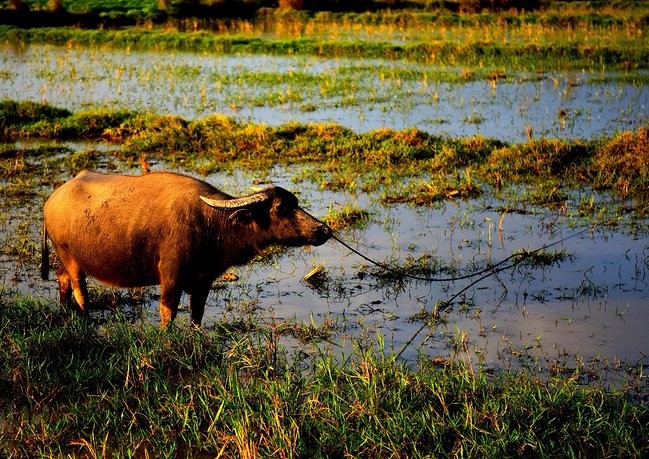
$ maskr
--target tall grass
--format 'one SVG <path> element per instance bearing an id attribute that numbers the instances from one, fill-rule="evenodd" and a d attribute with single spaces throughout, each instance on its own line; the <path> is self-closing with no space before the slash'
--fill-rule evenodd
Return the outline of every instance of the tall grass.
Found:
<path id="1" fill-rule="evenodd" d="M 42 301 L 5 295 L 0 298 L 0 409 L 0 449 L 5 455 L 29 457 L 70 455 L 100 457 L 131 456 L 181 457 L 201 455 L 303 457 L 421 457 L 433 455 L 484 456 L 641 456 L 648 453 L 649 415 L 644 392 L 639 394 L 631 387 L 617 391 L 594 386 L 582 387 L 573 379 L 544 381 L 524 372 L 490 375 L 457 361 L 441 366 L 422 358 L 414 367 L 396 361 L 383 347 L 380 337 L 370 346 L 356 345 L 352 354 L 342 361 L 329 347 L 313 343 L 319 351 L 308 358 L 282 347 L 277 334 L 261 325 L 245 330 L 222 322 L 203 330 L 175 326 L 164 332 L 149 324 L 133 324 L 118 316 L 101 325 L 66 316 Z"/>
<path id="2" fill-rule="evenodd" d="M 222 53 L 302 54 L 337 57 L 404 59 L 440 65 L 505 68 L 509 70 L 608 69 L 645 68 L 649 58 L 647 27 L 649 13 L 645 7 L 600 10 L 586 9 L 554 9 L 544 12 L 522 13 L 487 13 L 476 15 L 462 15 L 443 13 L 424 13 L 417 11 L 307 14 L 302 12 L 266 11 L 252 20 L 174 20 L 165 25 L 117 30 L 84 30 L 69 28 L 29 28 L 0 27 L 0 39 L 18 44 L 38 43 L 63 44 L 75 43 L 85 46 L 107 46 L 132 49 L 172 49 Z"/>

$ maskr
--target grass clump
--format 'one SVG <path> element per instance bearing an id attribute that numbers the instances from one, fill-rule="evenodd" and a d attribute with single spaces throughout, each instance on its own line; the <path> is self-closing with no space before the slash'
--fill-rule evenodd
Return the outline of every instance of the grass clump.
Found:
<path id="1" fill-rule="evenodd" d="M 574 255 L 569 253 L 564 250 L 558 251 L 549 251 L 543 250 L 531 252 L 526 250 L 519 250 L 514 253 L 518 268 L 527 266 L 534 267 L 549 267 L 554 265 L 558 265 L 568 259 L 574 259 Z"/>
<path id="2" fill-rule="evenodd" d="M 68 117 L 72 114 L 68 110 L 44 104 L 28 101 L 21 102 L 5 99 L 0 102 L 0 140 L 7 138 L 11 138 L 12 132 L 18 127 L 29 125 L 45 120 L 54 120 Z"/>
<path id="3" fill-rule="evenodd" d="M 483 176 L 500 186 L 503 182 L 526 182 L 566 177 L 567 181 L 575 181 L 588 184 L 597 189 L 612 189 L 624 197 L 644 192 L 648 189 L 649 167 L 649 128 L 644 126 L 635 131 L 624 131 L 610 138 L 592 142 L 551 140 L 545 139 L 532 141 L 494 150 L 488 157 L 482 169 Z"/>
<path id="4" fill-rule="evenodd" d="M 64 139 L 77 139 L 82 138 L 91 139 L 101 137 L 107 129 L 119 125 L 132 116 L 131 112 L 125 111 L 115 111 L 100 109 L 79 112 L 63 118 L 51 119 L 44 119 L 27 126 L 25 130 L 20 133 L 23 135 Z"/>
<path id="5" fill-rule="evenodd" d="M 363 226 L 368 224 L 371 218 L 371 214 L 369 211 L 360 208 L 354 204 L 349 204 L 336 208 L 332 208 L 324 218 L 324 222 L 328 224 L 332 228 L 337 230 Z"/>
<path id="6" fill-rule="evenodd" d="M 380 338 L 371 346 L 356 346 L 350 356 L 340 360 L 324 347 L 317 357 L 291 356 L 276 340 L 280 326 L 266 332 L 263 326 L 243 329 L 222 324 L 200 330 L 175 326 L 163 332 L 151 325 L 135 325 L 117 317 L 101 326 L 61 314 L 47 303 L 3 294 L 0 300 L 0 337 L 5 344 L 0 351 L 0 449 L 11 456 L 118 455 L 193 456 L 223 454 L 234 456 L 330 457 L 335 456 L 375 457 L 389 455 L 393 457 L 553 455 L 596 456 L 641 455 L 648 454 L 649 412 L 642 394 L 632 402 L 630 392 L 609 390 L 595 386 L 580 386 L 573 378 L 544 381 L 526 372 L 489 375 L 458 361 L 442 367 L 424 359 L 412 368 L 386 353 Z"/>
<path id="7" fill-rule="evenodd" d="M 58 139 L 99 138 L 109 129 L 120 125 L 135 114 L 124 110 L 94 109 L 73 113 L 65 109 L 53 106 L 49 104 L 25 101 L 2 100 L 0 104 L 0 129 L 6 139 L 29 137 L 56 138 Z"/>
<path id="8" fill-rule="evenodd" d="M 490 156 L 486 165 L 488 171 L 499 171 L 502 179 L 521 181 L 533 177 L 545 178 L 552 177 L 564 172 L 568 172 L 573 166 L 582 162 L 592 154 L 592 149 L 581 143 L 570 143 L 559 140 L 541 139 L 496 150 Z"/>
<path id="9" fill-rule="evenodd" d="M 424 181 L 414 180 L 400 190 L 383 196 L 382 201 L 388 203 L 406 203 L 424 206 L 434 205 L 439 202 L 451 199 L 465 199 L 474 198 L 482 195 L 484 189 L 472 176 L 471 169 L 458 170 L 455 174 L 443 175 L 445 174 L 436 174 Z"/>
<path id="10" fill-rule="evenodd" d="M 635 132 L 629 131 L 622 132 L 601 146 L 594 154 L 589 174 L 596 188 L 611 188 L 619 191 L 624 194 L 647 191 L 649 175 L 649 127 L 645 126 Z"/>

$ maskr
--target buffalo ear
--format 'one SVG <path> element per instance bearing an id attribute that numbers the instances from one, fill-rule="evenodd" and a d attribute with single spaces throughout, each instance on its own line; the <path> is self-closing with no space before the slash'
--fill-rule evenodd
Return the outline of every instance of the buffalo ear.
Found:
<path id="1" fill-rule="evenodd" d="M 243 225 L 248 224 L 252 221 L 252 214 L 249 209 L 239 209 L 235 211 L 228 217 L 228 221 L 234 224 L 239 224 Z"/>

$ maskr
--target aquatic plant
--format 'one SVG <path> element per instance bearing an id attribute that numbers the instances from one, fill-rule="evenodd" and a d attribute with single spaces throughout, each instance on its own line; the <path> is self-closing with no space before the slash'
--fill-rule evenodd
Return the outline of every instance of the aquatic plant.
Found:
<path id="1" fill-rule="evenodd" d="M 545 12 L 504 12 L 475 15 L 435 14 L 418 11 L 384 11 L 353 14 L 321 13 L 313 15 L 280 11 L 275 14 L 266 12 L 251 20 L 171 20 L 162 27 L 134 28 L 122 30 L 77 30 L 58 28 L 39 28 L 21 29 L 14 27 L 0 27 L 0 38 L 17 44 L 36 43 L 64 44 L 77 43 L 86 46 L 108 46 L 132 49 L 179 49 L 223 53 L 301 54 L 334 57 L 405 59 L 434 64 L 477 68 L 490 67 L 486 74 L 493 75 L 493 69 L 521 70 L 603 68 L 616 69 L 644 68 L 649 52 L 646 45 L 646 7 L 610 8 L 604 11 L 556 9 Z"/>

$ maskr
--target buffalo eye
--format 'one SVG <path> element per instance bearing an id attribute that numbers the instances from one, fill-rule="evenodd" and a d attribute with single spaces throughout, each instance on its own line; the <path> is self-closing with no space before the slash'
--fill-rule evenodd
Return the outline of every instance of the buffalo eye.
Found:
<path id="1" fill-rule="evenodd" d="M 228 219 L 231 223 L 240 224 L 244 225 L 249 223 L 253 220 L 252 213 L 247 209 L 238 209 L 229 216 Z"/>
<path id="2" fill-rule="evenodd" d="M 277 215 L 283 217 L 288 216 L 292 210 L 292 207 L 288 205 L 285 203 L 281 203 L 277 205 L 276 210 Z"/>

